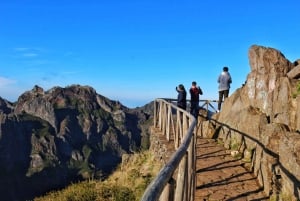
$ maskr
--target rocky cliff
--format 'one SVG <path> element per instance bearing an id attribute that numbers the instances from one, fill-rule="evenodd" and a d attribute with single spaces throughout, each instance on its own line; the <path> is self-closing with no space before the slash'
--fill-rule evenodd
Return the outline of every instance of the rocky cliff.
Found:
<path id="1" fill-rule="evenodd" d="M 275 49 L 254 45 L 249 48 L 249 58 L 251 70 L 247 77 L 245 84 L 224 101 L 221 112 L 214 115 L 210 121 L 203 122 L 204 133 L 209 135 L 206 137 L 214 137 L 223 142 L 226 147 L 232 150 L 237 150 L 243 158 L 244 162 L 248 162 L 248 167 L 251 168 L 268 195 L 277 195 L 283 200 L 293 200 L 283 196 L 288 195 L 294 199 L 299 199 L 300 195 L 300 79 L 300 67 L 299 60 L 291 63 L 281 52 Z"/>
<path id="2" fill-rule="evenodd" d="M 50 190 L 63 187 L 71 182 L 89 178 L 104 178 L 119 164 L 124 153 L 132 153 L 149 146 L 148 128 L 151 123 L 151 104 L 141 108 L 129 109 L 118 102 L 97 94 L 93 88 L 86 86 L 73 85 L 65 88 L 55 87 L 47 91 L 37 86 L 21 95 L 16 103 L 12 103 L 0 98 L 0 188 L 1 200 L 25 200 Z"/>

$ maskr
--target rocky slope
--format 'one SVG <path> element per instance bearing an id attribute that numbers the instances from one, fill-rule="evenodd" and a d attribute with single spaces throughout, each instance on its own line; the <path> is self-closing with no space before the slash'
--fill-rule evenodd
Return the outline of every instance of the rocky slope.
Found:
<path id="1" fill-rule="evenodd" d="M 74 181 L 90 178 L 104 178 L 119 164 L 124 153 L 132 153 L 149 146 L 148 128 L 151 123 L 151 104 L 141 108 L 129 109 L 118 102 L 97 94 L 93 88 L 86 86 L 73 85 L 65 88 L 55 87 L 47 91 L 37 86 L 21 95 L 16 103 L 12 103 L 0 98 L 0 189 L 1 200 L 26 200 L 50 190 L 62 187 Z"/>
<path id="2" fill-rule="evenodd" d="M 300 199 L 300 102 L 300 66 L 299 61 L 291 62 L 277 49 L 254 45 L 249 48 L 249 58 L 251 70 L 244 85 L 225 100 L 220 113 L 213 115 L 212 120 L 204 123 L 205 131 L 202 133 L 209 133 L 214 136 L 206 136 L 209 137 L 215 137 L 224 142 L 224 145 L 230 149 L 239 151 L 244 158 L 244 161 L 249 162 L 249 166 L 257 177 L 265 192 L 269 195 L 280 195 L 282 200 Z M 289 195 L 291 199 L 282 198 L 284 194 Z"/>

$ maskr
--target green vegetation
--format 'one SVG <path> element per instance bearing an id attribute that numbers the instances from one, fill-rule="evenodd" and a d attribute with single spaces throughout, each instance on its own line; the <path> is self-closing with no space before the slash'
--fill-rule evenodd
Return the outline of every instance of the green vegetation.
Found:
<path id="1" fill-rule="evenodd" d="M 235 138 L 231 138 L 230 145 L 230 149 L 233 150 L 239 150 L 240 146 L 241 146 L 237 139 L 234 137 Z"/>
<path id="2" fill-rule="evenodd" d="M 222 138 L 217 138 L 216 140 L 217 144 L 224 146 L 224 142 Z"/>
<path id="3" fill-rule="evenodd" d="M 20 121 L 29 122 L 29 124 L 32 128 L 32 134 L 39 138 L 49 136 L 51 135 L 51 128 L 50 124 L 46 121 L 38 117 L 34 116 L 30 114 L 25 113 L 21 113 L 23 114 L 19 115 Z"/>
<path id="4" fill-rule="evenodd" d="M 295 98 L 300 94 L 300 81 L 298 81 L 296 86 L 296 90 L 293 94 L 292 97 Z"/>
<path id="5" fill-rule="evenodd" d="M 238 153 L 235 155 L 234 156 L 235 159 L 242 159 L 242 153 L 238 152 L 240 153 Z"/>
<path id="6" fill-rule="evenodd" d="M 150 138 L 148 134 L 146 135 L 142 135 L 141 140 L 141 150 L 145 150 L 149 149 L 150 145 Z"/>
<path id="7" fill-rule="evenodd" d="M 152 153 L 148 150 L 137 154 L 131 155 L 125 155 L 127 156 L 125 160 L 115 172 L 105 181 L 91 180 L 73 184 L 60 191 L 51 192 L 44 196 L 43 197 L 35 198 L 34 201 L 103 201 L 138 201 L 142 196 L 146 188 L 157 174 L 161 167 L 161 164 L 158 162 L 154 162 L 154 157 Z"/>
<path id="8" fill-rule="evenodd" d="M 32 130 L 32 134 L 33 134 L 37 137 L 39 138 L 46 137 L 50 135 L 51 135 L 50 128 L 47 122 L 43 121 L 41 121 L 41 124 L 40 128 L 33 128 Z"/>
<path id="9" fill-rule="evenodd" d="M 46 201 L 44 200 L 51 201 L 90 201 L 97 200 L 96 183 L 91 181 L 87 181 L 80 183 L 71 185 L 62 191 L 61 192 L 59 191 L 53 192 L 44 197 L 42 197 L 34 199 L 36 201 Z"/>
<path id="10" fill-rule="evenodd" d="M 279 195 L 275 195 L 271 196 L 270 201 L 275 201 L 279 200 L 288 201 L 296 201 L 295 197 L 294 199 L 292 195 L 284 193 L 280 193 Z"/>
<path id="11" fill-rule="evenodd" d="M 88 145 L 84 145 L 82 148 L 83 155 L 84 155 L 86 161 L 88 159 L 92 151 L 92 150 Z"/>
<path id="12" fill-rule="evenodd" d="M 244 155 L 243 162 L 250 163 L 252 162 L 252 158 L 254 150 L 254 148 L 249 148 L 244 151 Z"/>
<path id="13" fill-rule="evenodd" d="M 92 114 L 92 116 L 96 117 L 98 120 L 98 118 L 102 120 L 103 119 L 104 119 L 106 123 L 110 126 L 114 126 L 115 124 L 114 120 L 109 112 L 106 111 L 101 108 L 99 109 L 88 112 Z M 119 123 L 122 125 L 123 123 L 124 122 Z"/>

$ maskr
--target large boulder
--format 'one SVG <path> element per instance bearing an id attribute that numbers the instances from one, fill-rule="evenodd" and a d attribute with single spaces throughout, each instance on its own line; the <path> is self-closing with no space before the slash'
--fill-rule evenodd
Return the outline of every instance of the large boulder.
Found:
<path id="1" fill-rule="evenodd" d="M 300 96 L 299 65 L 297 61 L 292 63 L 277 49 L 254 45 L 250 47 L 248 56 L 251 70 L 247 77 L 246 83 L 224 101 L 221 112 L 216 114 L 211 118 L 219 122 L 215 128 L 217 132 L 216 136 L 224 141 L 224 145 L 230 149 L 236 149 L 245 155 L 250 152 L 252 153 L 252 163 L 250 167 L 258 177 L 259 181 L 263 186 L 266 193 L 272 195 L 281 192 L 295 197 L 299 199 L 300 195 L 299 184 L 300 178 L 300 162 L 299 158 L 300 142 Z"/>

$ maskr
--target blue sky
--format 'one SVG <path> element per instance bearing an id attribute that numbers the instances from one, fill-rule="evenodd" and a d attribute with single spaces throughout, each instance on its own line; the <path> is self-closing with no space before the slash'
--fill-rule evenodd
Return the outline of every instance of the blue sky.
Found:
<path id="1" fill-rule="evenodd" d="M 176 86 L 181 83 L 188 89 L 193 81 L 197 81 L 204 93 L 201 99 L 217 99 L 218 95 L 216 80 L 223 67 L 228 66 L 233 80 L 230 95 L 244 83 L 250 70 L 248 55 L 248 50 L 252 44 L 279 49 L 291 63 L 300 57 L 300 31 L 299 0 L 254 0 L 250 1 L 222 0 L 203 1 L 199 0 L 96 0 L 77 1 L 59 0 L 1 0 L 0 5 L 0 97 L 13 102 L 24 92 L 32 89 L 34 85 L 38 85 L 47 90 L 55 86 L 65 87 L 73 84 L 88 85 L 92 87 L 100 94 L 114 100 L 118 100 L 124 105 L 130 107 L 142 106 L 158 97 L 177 98 Z"/>

